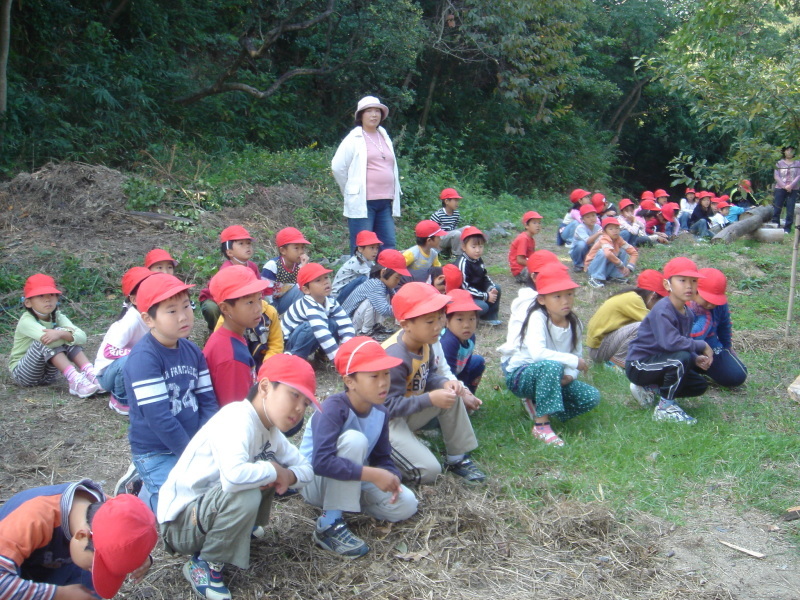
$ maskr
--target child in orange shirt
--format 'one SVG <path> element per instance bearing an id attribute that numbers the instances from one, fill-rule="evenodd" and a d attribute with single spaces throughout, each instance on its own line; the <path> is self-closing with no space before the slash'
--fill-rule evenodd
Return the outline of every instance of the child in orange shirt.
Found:
<path id="1" fill-rule="evenodd" d="M 597 288 L 604 287 L 606 281 L 626 283 L 628 277 L 635 268 L 638 257 L 638 250 L 621 237 L 619 221 L 613 217 L 607 217 L 602 220 L 601 225 L 603 232 L 595 242 L 587 255 L 585 260 L 586 270 L 589 275 L 589 286 Z"/>

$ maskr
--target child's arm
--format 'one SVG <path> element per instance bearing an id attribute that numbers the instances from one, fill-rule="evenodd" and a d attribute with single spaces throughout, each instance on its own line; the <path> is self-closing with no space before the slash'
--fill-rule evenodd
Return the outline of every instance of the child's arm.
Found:
<path id="1" fill-rule="evenodd" d="M 406 351 L 401 342 L 397 342 L 386 347 L 387 355 L 403 359 L 403 363 L 390 369 L 390 387 L 384 404 L 391 418 L 408 416 L 431 406 L 430 394 L 422 390 L 412 390 L 413 395 L 406 396 L 407 382 L 411 370 L 412 358 Z"/>
<path id="2" fill-rule="evenodd" d="M 195 346 L 198 356 L 198 378 L 194 392 L 197 403 L 200 420 L 199 426 L 202 427 L 219 409 L 219 405 L 214 391 L 210 373 L 205 358 L 200 350 Z"/>
<path id="3" fill-rule="evenodd" d="M 339 340 L 339 344 L 343 343 L 355 336 L 355 330 L 352 321 L 340 304 L 331 298 L 327 300 L 330 306 L 328 313 L 334 320 L 336 324 Z M 326 352 L 332 362 L 338 349 L 338 345 L 335 346 L 332 357 L 326 350 Z M 337 343 L 333 340 L 334 345 Z"/>
<path id="4" fill-rule="evenodd" d="M 274 355 L 283 353 L 284 349 L 284 340 L 280 318 L 275 308 L 262 300 L 262 311 L 270 321 L 270 326 L 267 344 L 267 349 L 264 356 L 264 360 Z"/>
<path id="5" fill-rule="evenodd" d="M 470 293 L 474 297 L 480 300 L 487 301 L 489 297 L 488 289 L 484 291 L 477 287 L 478 283 L 472 272 L 473 267 L 469 263 L 464 255 L 462 255 L 456 264 L 461 272 L 463 282 L 462 287 Z"/>
<path id="6" fill-rule="evenodd" d="M 732 322 L 730 316 L 730 312 L 728 303 L 723 305 L 719 305 L 711 311 L 711 316 L 714 320 L 716 325 L 716 330 L 717 336 L 724 349 L 732 350 Z"/>
<path id="7" fill-rule="evenodd" d="M 359 274 L 357 268 L 359 264 L 357 257 L 354 255 L 349 258 L 341 267 L 335 276 L 332 285 L 332 295 L 336 297 L 342 288 Z"/>
<path id="8" fill-rule="evenodd" d="M 575 377 L 577 374 L 580 358 L 578 355 L 568 352 L 561 352 L 548 347 L 549 340 L 546 329 L 547 325 L 542 311 L 537 311 L 532 313 L 525 334 L 524 344 L 534 363 L 547 360 L 562 363 L 565 367 L 565 374 Z"/>
<path id="9" fill-rule="evenodd" d="M 261 279 L 268 282 L 270 285 L 264 290 L 264 296 L 270 298 L 275 294 L 276 290 L 277 268 L 276 260 L 272 259 L 266 262 L 263 267 L 261 273 Z"/>
<path id="10" fill-rule="evenodd" d="M 407 267 L 412 265 L 414 261 L 414 256 L 412 250 L 413 249 L 409 249 L 402 252 L 403 256 L 405 260 L 406 264 Z"/>
<path id="11" fill-rule="evenodd" d="M 393 310 L 391 305 L 387 298 L 388 288 L 383 284 L 379 286 L 378 285 L 367 287 L 367 298 L 374 309 L 383 317 L 389 317 L 393 316 Z"/>
<path id="12" fill-rule="evenodd" d="M 311 418 L 312 422 L 313 448 L 311 460 L 314 475 L 342 481 L 357 481 L 362 479 L 362 465 L 345 458 L 338 456 L 338 442 L 348 415 L 348 407 L 342 402 L 333 402 L 329 400 L 324 403 L 324 411 L 315 413 Z M 338 395 L 332 398 L 337 400 Z"/>

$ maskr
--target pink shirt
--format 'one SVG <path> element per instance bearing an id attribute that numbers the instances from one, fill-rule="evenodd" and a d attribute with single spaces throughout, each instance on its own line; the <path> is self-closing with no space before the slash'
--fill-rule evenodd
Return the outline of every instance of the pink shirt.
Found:
<path id="1" fill-rule="evenodd" d="M 394 170 L 395 158 L 392 150 L 379 132 L 369 133 L 363 130 L 367 151 L 366 194 L 366 200 L 394 199 Z"/>

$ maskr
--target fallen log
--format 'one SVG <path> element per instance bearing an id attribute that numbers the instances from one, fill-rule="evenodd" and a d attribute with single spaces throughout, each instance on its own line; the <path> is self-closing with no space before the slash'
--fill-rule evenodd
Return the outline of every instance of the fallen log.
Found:
<path id="1" fill-rule="evenodd" d="M 757 206 L 746 211 L 739 216 L 739 220 L 726 227 L 719 232 L 712 238 L 711 243 L 728 243 L 740 237 L 754 232 L 772 218 L 773 208 L 770 206 Z"/>

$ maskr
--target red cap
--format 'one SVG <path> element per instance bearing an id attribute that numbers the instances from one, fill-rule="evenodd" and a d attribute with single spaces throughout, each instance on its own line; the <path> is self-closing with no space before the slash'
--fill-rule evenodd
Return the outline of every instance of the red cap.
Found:
<path id="1" fill-rule="evenodd" d="M 550 251 L 545 249 L 534 251 L 527 259 L 527 269 L 529 273 L 537 273 L 545 266 L 549 264 L 554 264 L 563 265 L 557 255 Z"/>
<path id="2" fill-rule="evenodd" d="M 733 205 L 723 200 L 716 203 L 716 207 L 718 211 L 724 208 L 727 208 Z"/>
<path id="3" fill-rule="evenodd" d="M 327 269 L 318 263 L 309 262 L 300 268 L 297 274 L 297 283 L 300 288 L 317 278 L 321 276 L 332 272 L 332 270 Z"/>
<path id="4" fill-rule="evenodd" d="M 641 196 L 640 197 L 641 200 L 650 199 L 648 200 L 653 200 L 656 198 L 655 197 L 651 191 L 645 190 L 647 191 L 642 192 Z"/>
<path id="5" fill-rule="evenodd" d="M 740 184 L 741 187 L 748 193 L 752 193 L 752 184 L 750 180 L 744 179 Z"/>
<path id="6" fill-rule="evenodd" d="M 129 296 L 138 285 L 146 278 L 153 274 L 148 268 L 140 266 L 136 266 L 125 272 L 122 278 L 121 283 L 122 292 L 125 297 Z"/>
<path id="7" fill-rule="evenodd" d="M 669 195 L 666 190 L 661 189 L 657 189 L 654 193 L 655 198 L 664 197 L 669 197 Z"/>
<path id="8" fill-rule="evenodd" d="M 271 382 L 281 383 L 292 387 L 312 402 L 316 408 L 321 410 L 320 404 L 316 397 L 316 379 L 314 371 L 310 363 L 298 356 L 287 354 L 275 354 L 266 359 L 258 371 L 258 381 L 265 379 Z"/>
<path id="9" fill-rule="evenodd" d="M 671 206 L 664 206 L 661 211 L 663 216 L 666 220 L 674 223 L 676 219 L 675 214 L 675 209 Z"/>
<path id="10" fill-rule="evenodd" d="M 451 188 L 446 188 L 441 191 L 440 196 L 439 195 L 440 200 L 451 199 L 462 199 L 462 198 L 455 189 Z"/>
<path id="11" fill-rule="evenodd" d="M 486 236 L 481 230 L 476 227 L 472 226 L 467 226 L 462 230 L 461 237 L 462 241 L 468 237 L 477 235 L 483 237 L 486 241 Z"/>
<path id="12" fill-rule="evenodd" d="M 341 376 L 349 375 L 360 372 L 375 372 L 387 370 L 400 365 L 404 361 L 400 358 L 389 356 L 379 342 L 370 337 L 364 336 L 356 336 L 345 342 L 338 348 L 334 361 L 335 368 Z"/>
<path id="13" fill-rule="evenodd" d="M 39 273 L 29 276 L 24 285 L 23 291 L 24 299 L 47 294 L 62 294 L 62 292 L 55 287 L 55 282 L 53 278 L 47 275 Z"/>
<path id="14" fill-rule="evenodd" d="M 443 273 L 445 280 L 445 293 L 449 294 L 453 290 L 461 288 L 463 283 L 463 276 L 458 267 L 455 264 L 449 263 L 442 266 Z"/>
<path id="15" fill-rule="evenodd" d="M 241 265 L 235 265 L 220 270 L 210 279 L 209 288 L 213 301 L 218 304 L 224 301 L 243 297 L 258 292 L 262 292 L 271 284 L 267 281 L 259 279 L 251 269 Z"/>
<path id="16" fill-rule="evenodd" d="M 220 234 L 220 242 L 222 243 L 237 240 L 252 239 L 248 231 L 243 226 L 237 225 L 226 227 Z"/>
<path id="17" fill-rule="evenodd" d="M 727 304 L 728 300 L 726 294 L 727 280 L 725 275 L 720 270 L 712 268 L 704 268 L 699 270 L 702 277 L 698 283 L 698 294 L 705 300 L 710 303 L 717 305 Z"/>
<path id="18" fill-rule="evenodd" d="M 431 220 L 423 220 L 418 223 L 415 228 L 415 237 L 426 238 L 436 236 L 443 236 L 447 234 L 441 228 L 439 224 Z"/>
<path id="19" fill-rule="evenodd" d="M 380 252 L 377 258 L 377 264 L 385 268 L 388 268 L 404 276 L 410 277 L 411 274 L 407 267 L 405 258 L 402 253 L 394 249 L 387 249 Z"/>
<path id="20" fill-rule="evenodd" d="M 591 204 L 585 204 L 580 207 L 579 211 L 581 216 L 583 216 L 589 213 L 596 213 L 597 211 L 593 205 Z"/>
<path id="21" fill-rule="evenodd" d="M 618 226 L 620 225 L 618 219 L 615 217 L 606 217 L 602 219 L 601 224 L 601 228 L 604 229 L 609 225 L 614 225 Z"/>
<path id="22" fill-rule="evenodd" d="M 664 275 L 656 270 L 650 269 L 642 271 L 638 276 L 636 284 L 639 288 L 654 292 L 660 296 L 665 297 L 669 294 L 663 285 Z"/>
<path id="23" fill-rule="evenodd" d="M 310 244 L 310 243 L 297 228 L 288 227 L 279 231 L 276 235 L 276 244 L 279 248 L 289 244 Z"/>
<path id="24" fill-rule="evenodd" d="M 605 206 L 606 200 L 605 196 L 601 193 L 594 193 L 591 198 L 591 202 L 598 212 L 602 210 Z"/>
<path id="25" fill-rule="evenodd" d="M 151 275 L 142 281 L 139 287 L 136 298 L 136 303 L 137 309 L 141 312 L 148 312 L 151 307 L 161 302 L 195 286 L 186 284 L 176 277 L 165 273 L 151 273 Z"/>
<path id="26" fill-rule="evenodd" d="M 547 264 L 538 273 L 536 281 L 536 288 L 539 294 L 542 295 L 581 287 L 572 280 L 568 272 L 564 269 L 554 264 Z"/>
<path id="27" fill-rule="evenodd" d="M 123 494 L 103 502 L 93 518 L 91 528 L 94 556 L 91 570 L 93 585 L 97 594 L 103 598 L 110 599 L 116 595 L 128 575 L 143 565 L 158 541 L 158 535 L 155 516 L 143 501 L 136 496 L 129 494 Z"/>
<path id="28" fill-rule="evenodd" d="M 634 202 L 628 198 L 624 198 L 620 200 L 618 207 L 620 212 L 625 208 L 629 206 L 634 206 Z"/>
<path id="29" fill-rule="evenodd" d="M 532 219 L 541 219 L 543 218 L 538 212 L 534 211 L 528 211 L 522 216 L 522 221 L 523 225 L 527 225 L 528 221 Z"/>
<path id="30" fill-rule="evenodd" d="M 441 294 L 432 285 L 419 282 L 411 282 L 402 286 L 393 297 L 391 302 L 395 318 L 400 321 L 439 311 L 451 300 L 451 296 Z"/>
<path id="31" fill-rule="evenodd" d="M 677 257 L 670 260 L 664 267 L 664 278 L 669 279 L 675 276 L 682 276 L 687 277 L 702 278 L 703 276 L 698 270 L 696 264 L 686 257 Z"/>
<path id="32" fill-rule="evenodd" d="M 448 294 L 452 299 L 450 303 L 446 305 L 446 313 L 450 314 L 458 312 L 481 311 L 480 307 L 475 303 L 473 297 L 467 290 L 461 289 L 450 291 Z"/>
<path id="33" fill-rule="evenodd" d="M 686 194 L 693 193 L 691 194 L 696 194 L 696 192 L 694 188 L 686 188 L 685 192 Z"/>
<path id="34" fill-rule="evenodd" d="M 710 198 L 714 197 L 713 193 L 709 191 L 702 191 L 698 193 L 695 195 L 699 198 L 709 197 Z"/>
<path id="35" fill-rule="evenodd" d="M 727 201 L 730 199 L 730 196 L 726 194 L 724 194 L 720 196 L 716 199 L 720 202 Z"/>
<path id="36" fill-rule="evenodd" d="M 361 247 L 373 245 L 384 245 L 382 243 L 374 232 L 368 230 L 364 230 L 357 233 L 355 245 L 357 247 Z M 293 242 L 296 243 L 308 243 L 306 242 Z M 292 242 L 286 242 L 289 243 L 294 243 Z"/>
<path id="37" fill-rule="evenodd" d="M 576 203 L 583 198 L 590 195 L 590 192 L 579 188 L 574 190 L 570 194 L 570 200 L 572 203 Z"/>
<path id="38" fill-rule="evenodd" d="M 653 200 L 649 199 L 644 199 L 640 204 L 640 207 L 642 210 L 659 211 L 662 209 Z"/>
<path id="39" fill-rule="evenodd" d="M 154 264 L 159 262 L 168 261 L 172 262 L 175 267 L 179 263 L 165 250 L 157 248 L 150 251 L 145 255 L 144 262 L 144 266 L 149 269 Z"/>

